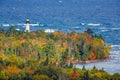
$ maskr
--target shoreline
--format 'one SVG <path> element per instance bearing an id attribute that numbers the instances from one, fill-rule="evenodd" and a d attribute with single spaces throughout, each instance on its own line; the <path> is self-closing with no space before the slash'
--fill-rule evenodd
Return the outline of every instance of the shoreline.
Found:
<path id="1" fill-rule="evenodd" d="M 75 60 L 69 61 L 74 64 L 85 63 L 90 63 L 103 62 L 109 60 L 109 58 L 105 58 L 107 59 L 101 59 L 89 60 Z"/>

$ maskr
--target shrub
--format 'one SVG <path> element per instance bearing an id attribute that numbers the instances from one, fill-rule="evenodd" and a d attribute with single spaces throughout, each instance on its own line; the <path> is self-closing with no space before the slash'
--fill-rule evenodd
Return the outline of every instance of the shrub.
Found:
<path id="1" fill-rule="evenodd" d="M 50 78 L 46 75 L 37 75 L 39 74 L 33 76 L 33 80 L 50 80 Z"/>

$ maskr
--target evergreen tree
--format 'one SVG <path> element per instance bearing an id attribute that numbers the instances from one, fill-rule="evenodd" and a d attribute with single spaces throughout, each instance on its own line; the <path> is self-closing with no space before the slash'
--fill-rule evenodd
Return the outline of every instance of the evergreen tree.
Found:
<path id="1" fill-rule="evenodd" d="M 86 70 L 85 66 L 84 64 L 82 70 Z"/>

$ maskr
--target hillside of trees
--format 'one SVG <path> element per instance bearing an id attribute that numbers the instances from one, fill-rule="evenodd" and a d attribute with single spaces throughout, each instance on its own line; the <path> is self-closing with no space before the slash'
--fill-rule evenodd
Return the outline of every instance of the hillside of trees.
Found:
<path id="1" fill-rule="evenodd" d="M 87 70 L 83 67 L 82 71 L 81 69 L 72 68 L 73 66 L 73 61 L 76 60 L 80 61 L 93 60 L 97 60 L 106 59 L 108 58 L 111 47 L 108 45 L 106 45 L 104 39 L 100 36 L 94 35 L 91 29 L 89 29 L 83 33 L 79 33 L 74 31 L 67 33 L 56 31 L 53 33 L 45 33 L 44 30 L 33 31 L 33 32 L 16 31 L 15 27 L 11 27 L 7 30 L 0 29 L 0 80 L 106 80 L 116 80 L 120 79 L 120 75 L 118 74 L 117 73 L 113 75 L 109 74 L 103 70 L 99 70 L 94 67 L 93 70 Z"/>

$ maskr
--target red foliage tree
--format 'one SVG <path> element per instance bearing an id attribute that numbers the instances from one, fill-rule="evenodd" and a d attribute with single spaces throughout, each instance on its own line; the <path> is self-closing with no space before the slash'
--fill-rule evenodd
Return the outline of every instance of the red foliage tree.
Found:
<path id="1" fill-rule="evenodd" d="M 74 72 L 69 76 L 72 78 L 79 77 L 80 75 L 78 73 Z"/>

